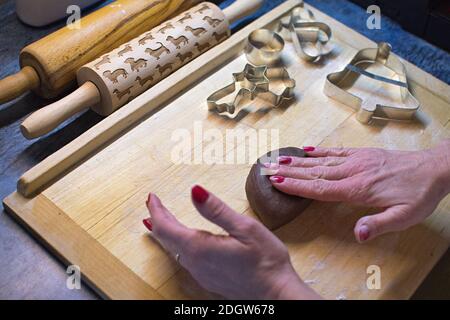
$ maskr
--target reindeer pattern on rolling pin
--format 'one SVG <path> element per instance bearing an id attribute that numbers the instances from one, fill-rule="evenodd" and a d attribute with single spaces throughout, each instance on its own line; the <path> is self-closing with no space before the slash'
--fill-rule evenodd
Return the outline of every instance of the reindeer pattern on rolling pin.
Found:
<path id="1" fill-rule="evenodd" d="M 98 74 L 100 78 L 104 80 L 104 84 L 96 85 L 103 90 L 108 92 L 112 102 L 115 106 L 120 106 L 141 94 L 152 86 L 207 50 L 229 37 L 229 25 L 222 11 L 214 5 L 207 3 L 203 3 L 172 19 L 114 50 L 107 55 L 89 64 L 88 67 Z"/>

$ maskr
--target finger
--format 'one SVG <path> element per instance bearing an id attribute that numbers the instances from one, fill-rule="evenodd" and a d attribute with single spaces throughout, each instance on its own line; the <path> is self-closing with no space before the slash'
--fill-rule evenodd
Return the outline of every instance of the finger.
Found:
<path id="1" fill-rule="evenodd" d="M 329 167 L 324 166 L 320 166 L 309 168 L 292 167 L 288 166 L 280 165 L 277 170 L 272 170 L 271 175 L 277 175 L 289 178 L 305 180 L 323 179 L 330 180 L 338 180 L 343 179 L 348 176 L 348 171 L 345 166 Z"/>
<path id="2" fill-rule="evenodd" d="M 329 156 L 336 157 L 345 157 L 350 155 L 354 153 L 358 149 L 350 148 L 322 148 L 318 147 L 320 148 L 315 148 L 313 149 L 315 150 L 309 151 L 311 149 L 305 149 L 307 155 L 311 157 L 331 157 Z"/>
<path id="3" fill-rule="evenodd" d="M 288 165 L 292 167 L 305 167 L 326 166 L 337 166 L 342 164 L 346 161 L 346 157 L 325 157 L 309 158 L 282 156 L 278 160 L 279 164 L 284 165 Z"/>
<path id="4" fill-rule="evenodd" d="M 351 181 L 348 179 L 337 181 L 331 181 L 322 179 L 312 180 L 304 180 L 288 178 L 281 176 L 272 176 L 270 179 L 274 187 L 280 191 L 288 194 L 321 201 L 347 201 L 349 192 L 351 185 Z"/>
<path id="5" fill-rule="evenodd" d="M 356 224 L 354 231 L 356 240 L 361 243 L 375 238 L 383 234 L 396 231 L 400 231 L 410 227 L 413 223 L 407 220 L 406 206 L 401 205 L 389 208 L 383 212 L 373 215 L 362 217 Z"/>
<path id="6" fill-rule="evenodd" d="M 152 231 L 154 236 L 161 244 L 168 251 L 174 256 L 178 253 L 181 253 L 190 236 L 192 235 L 194 231 L 181 224 L 167 209 L 156 195 L 150 193 L 147 206 L 151 216 Z"/>
<path id="7" fill-rule="evenodd" d="M 245 232 L 247 227 L 255 227 L 259 224 L 255 220 L 242 214 L 239 214 L 229 207 L 221 200 L 211 193 L 210 193 L 200 186 L 197 185 L 192 188 L 192 199 L 195 206 L 202 216 L 221 227 L 233 237 L 240 239 L 245 239 L 250 235 Z M 256 234 L 252 235 L 256 237 Z"/>

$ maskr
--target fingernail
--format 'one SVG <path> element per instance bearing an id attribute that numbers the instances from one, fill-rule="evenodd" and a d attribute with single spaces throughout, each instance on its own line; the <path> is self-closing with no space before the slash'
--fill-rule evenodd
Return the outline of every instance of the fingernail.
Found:
<path id="1" fill-rule="evenodd" d="M 205 189 L 198 185 L 197 185 L 192 188 L 192 197 L 195 202 L 202 204 L 206 202 L 209 196 L 209 194 Z"/>
<path id="2" fill-rule="evenodd" d="M 306 152 L 311 152 L 315 150 L 315 147 L 311 146 L 307 146 L 303 147 L 303 150 Z"/>
<path id="3" fill-rule="evenodd" d="M 279 164 L 288 165 L 292 163 L 292 158 L 290 157 L 284 156 L 282 156 L 278 158 Z"/>
<path id="4" fill-rule="evenodd" d="M 274 176 L 270 177 L 270 179 L 271 181 L 276 183 L 280 183 L 284 182 L 285 178 L 281 176 Z"/>
<path id="5" fill-rule="evenodd" d="M 370 234 L 370 230 L 369 229 L 366 225 L 362 225 L 359 229 L 359 237 L 360 241 L 364 242 L 365 241 L 369 238 Z"/>
<path id="6" fill-rule="evenodd" d="M 148 219 L 144 219 L 143 222 L 143 223 L 148 230 L 151 231 L 152 231 L 153 226 L 151 221 L 150 218 L 146 218 Z"/>

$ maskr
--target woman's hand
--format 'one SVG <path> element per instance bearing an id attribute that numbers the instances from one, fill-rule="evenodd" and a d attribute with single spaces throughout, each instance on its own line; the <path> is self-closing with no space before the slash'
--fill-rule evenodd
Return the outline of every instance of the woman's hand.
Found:
<path id="1" fill-rule="evenodd" d="M 304 148 L 310 158 L 279 157 L 279 164 L 265 164 L 272 169 L 273 174 L 270 178 L 274 187 L 285 193 L 323 201 L 342 201 L 367 206 L 383 208 L 383 212 L 361 218 L 357 223 L 354 230 L 356 239 L 361 242 L 371 239 L 388 232 L 403 230 L 422 221 L 432 213 L 439 203 L 450 191 L 450 139 L 433 149 L 413 152 L 393 151 L 370 148 L 355 149 L 343 148 L 318 148 L 308 147 Z"/>
<path id="2" fill-rule="evenodd" d="M 192 190 L 192 199 L 195 206 L 202 216 L 223 228 L 229 235 L 216 235 L 203 231 L 190 229 L 180 223 L 163 205 L 156 195 L 150 193 L 147 205 L 152 218 L 144 220 L 144 224 L 153 232 L 153 236 L 175 257 L 184 268 L 188 270 L 201 286 L 210 291 L 231 299 L 316 299 L 320 297 L 302 282 L 292 267 L 287 249 L 281 241 L 277 238 L 259 222 L 249 217 L 235 212 L 219 199 L 199 186 L 195 186 Z"/>

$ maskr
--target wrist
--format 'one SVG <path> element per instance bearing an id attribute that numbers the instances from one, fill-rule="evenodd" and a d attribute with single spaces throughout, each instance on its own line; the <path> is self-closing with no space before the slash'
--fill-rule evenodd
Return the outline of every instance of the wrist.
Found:
<path id="1" fill-rule="evenodd" d="M 290 283 L 289 287 L 281 293 L 278 299 L 281 300 L 322 300 L 323 298 L 318 294 L 310 287 L 306 284 L 297 276 L 294 282 Z"/>
<path id="2" fill-rule="evenodd" d="M 450 193 L 450 140 L 444 140 L 442 143 L 430 150 L 429 150 L 428 154 L 430 155 L 433 166 L 433 172 L 435 176 L 436 183 L 443 197 Z"/>
<path id="3" fill-rule="evenodd" d="M 274 284 L 265 299 L 282 300 L 319 300 L 323 298 L 319 295 L 301 280 L 291 265 L 289 265 L 286 271 L 280 273 L 275 285 Z"/>

